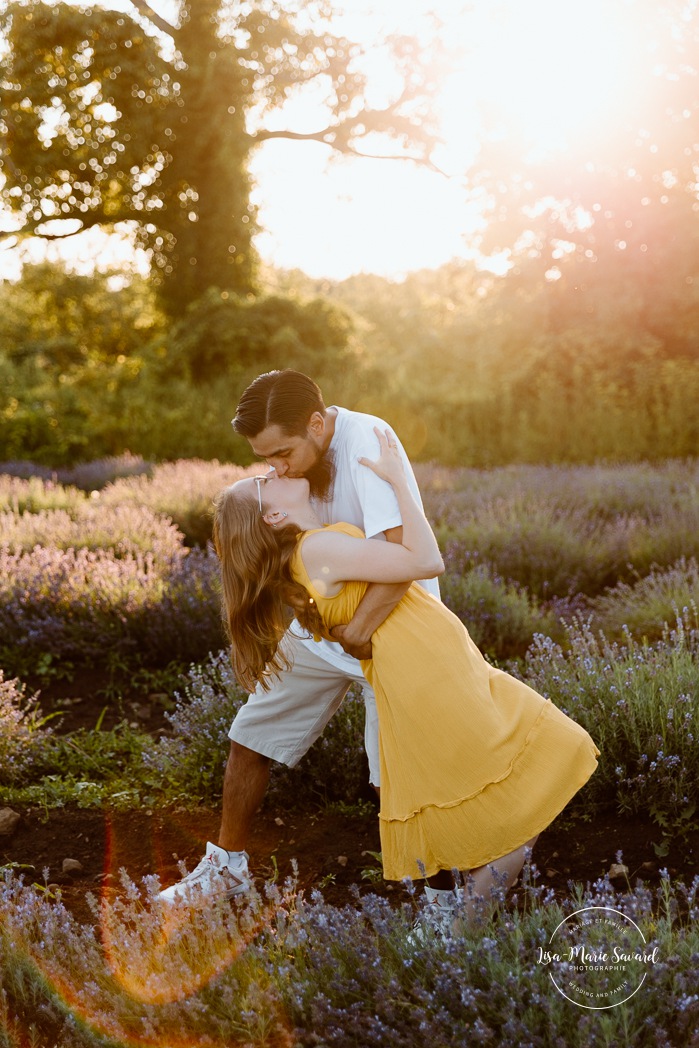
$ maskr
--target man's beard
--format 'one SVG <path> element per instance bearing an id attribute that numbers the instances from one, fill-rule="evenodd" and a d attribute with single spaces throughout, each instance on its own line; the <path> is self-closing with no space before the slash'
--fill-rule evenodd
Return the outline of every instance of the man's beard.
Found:
<path id="1" fill-rule="evenodd" d="M 328 449 L 304 475 L 309 482 L 310 495 L 313 499 L 324 502 L 330 501 L 336 472 L 333 453 Z"/>

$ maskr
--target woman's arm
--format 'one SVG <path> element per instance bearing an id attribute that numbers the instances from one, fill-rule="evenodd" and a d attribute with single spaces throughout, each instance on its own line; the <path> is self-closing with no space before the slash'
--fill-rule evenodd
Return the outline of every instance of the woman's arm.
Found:
<path id="1" fill-rule="evenodd" d="M 383 434 L 377 429 L 380 448 L 379 460 L 373 462 L 362 457 L 359 461 L 393 486 L 402 518 L 402 534 L 400 542 L 387 542 L 376 539 L 362 539 L 333 532 L 317 532 L 303 542 L 302 557 L 307 571 L 315 586 L 330 595 L 344 582 L 350 580 L 384 583 L 398 583 L 434 577 L 444 572 L 444 564 L 433 532 L 421 508 L 414 498 L 406 479 L 401 459 L 387 432 Z"/>

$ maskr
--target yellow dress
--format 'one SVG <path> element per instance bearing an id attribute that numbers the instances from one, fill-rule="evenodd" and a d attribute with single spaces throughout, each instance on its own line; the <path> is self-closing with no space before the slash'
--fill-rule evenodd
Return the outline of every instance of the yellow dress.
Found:
<path id="1" fill-rule="evenodd" d="M 390 880 L 431 876 L 440 869 L 474 869 L 513 851 L 548 826 L 595 771 L 599 751 L 587 732 L 526 684 L 487 663 L 458 618 L 415 582 L 372 637 L 373 659 L 362 663 L 362 670 L 375 691 L 379 719 L 381 788 L 380 831 L 384 876 Z M 310 579 L 301 556 L 302 543 L 310 531 L 301 535 L 292 562 L 293 576 L 309 590 L 327 628 L 350 621 L 368 583 L 349 581 L 335 597 L 324 597 L 320 581 Z M 332 524 L 329 529 L 363 538 L 361 530 L 350 524 Z"/>

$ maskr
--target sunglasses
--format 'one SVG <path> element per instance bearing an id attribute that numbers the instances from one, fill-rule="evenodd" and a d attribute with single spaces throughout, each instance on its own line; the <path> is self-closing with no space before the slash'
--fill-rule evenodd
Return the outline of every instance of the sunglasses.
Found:
<path id="1" fill-rule="evenodd" d="M 265 475 L 258 475 L 253 477 L 257 489 L 259 510 L 261 515 L 263 513 L 261 489 L 262 483 L 270 479 L 274 474 L 275 470 L 271 470 Z"/>

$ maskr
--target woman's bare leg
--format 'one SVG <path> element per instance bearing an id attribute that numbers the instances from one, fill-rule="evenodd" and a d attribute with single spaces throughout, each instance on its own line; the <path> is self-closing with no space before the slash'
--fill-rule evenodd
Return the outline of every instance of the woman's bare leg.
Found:
<path id="1" fill-rule="evenodd" d="M 481 918 L 491 912 L 498 903 L 491 897 L 491 888 L 506 890 L 514 885 L 522 869 L 526 858 L 525 851 L 533 848 L 538 838 L 538 834 L 523 845 L 512 852 L 487 865 L 472 869 L 467 876 L 467 884 L 464 890 L 464 899 L 463 914 L 468 921 Z"/>

